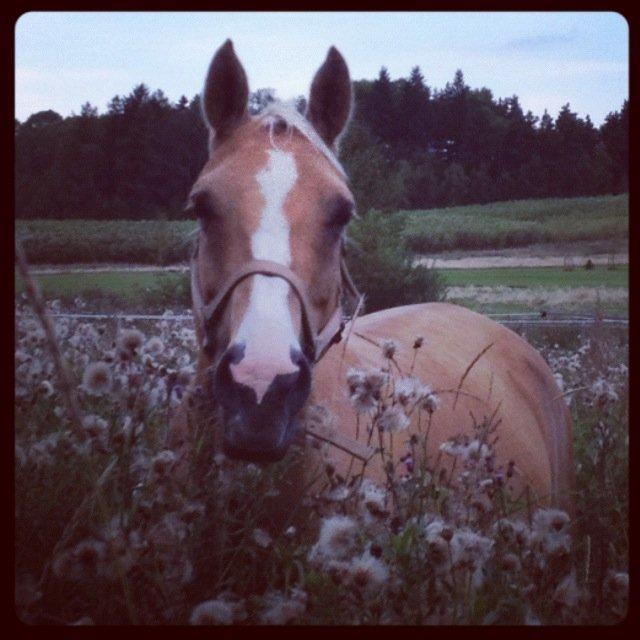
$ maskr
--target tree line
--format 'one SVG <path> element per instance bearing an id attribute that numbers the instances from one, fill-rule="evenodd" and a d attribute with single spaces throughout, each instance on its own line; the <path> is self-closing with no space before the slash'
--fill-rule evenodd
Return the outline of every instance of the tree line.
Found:
<path id="1" fill-rule="evenodd" d="M 418 66 L 407 77 L 392 80 L 384 67 L 375 81 L 354 81 L 355 108 L 351 125 L 342 142 L 340 156 L 348 172 L 360 211 L 427 208 L 529 198 L 584 196 L 619 193 L 628 191 L 628 100 L 599 127 L 571 111 L 569 104 L 564 105 L 555 119 L 546 112 L 539 118 L 523 110 L 517 96 L 495 99 L 489 88 L 470 89 L 460 69 L 441 91 L 428 86 Z M 16 216 L 22 218 L 131 218 L 180 217 L 186 195 L 207 157 L 207 132 L 201 117 L 199 95 L 172 103 L 160 89 L 152 92 L 142 83 L 125 96 L 114 96 L 103 114 L 87 102 L 77 114 L 64 118 L 52 110 L 37 112 L 23 122 L 15 121 L 15 182 Z M 249 108 L 255 114 L 275 97 L 271 89 L 260 89 L 251 95 Z M 306 106 L 302 96 L 295 101 L 301 111 Z"/>

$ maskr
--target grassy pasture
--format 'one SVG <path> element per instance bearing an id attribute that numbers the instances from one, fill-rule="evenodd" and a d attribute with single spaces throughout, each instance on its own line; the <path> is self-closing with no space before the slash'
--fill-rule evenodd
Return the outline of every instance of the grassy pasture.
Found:
<path id="1" fill-rule="evenodd" d="M 64 273 L 35 276 L 48 299 L 58 298 L 69 302 L 78 297 L 91 302 L 93 306 L 131 310 L 162 310 L 166 307 L 190 307 L 190 301 L 188 273 L 160 271 L 109 271 L 90 273 Z M 628 267 L 620 267 L 612 272 L 601 266 L 589 271 L 582 270 L 566 271 L 559 268 L 534 268 L 460 269 L 439 270 L 447 286 L 465 286 L 469 285 L 499 287 L 546 288 L 602 287 L 611 288 L 628 286 Z M 477 305 L 468 300 L 460 300 L 462 304 L 484 312 L 511 312 L 532 310 L 522 304 L 502 305 L 498 303 L 490 305 Z M 19 294 L 24 288 L 20 277 L 15 278 L 16 290 Z"/>
<path id="2" fill-rule="evenodd" d="M 419 211 L 400 211 L 390 215 L 398 238 L 411 250 L 420 253 L 432 253 L 449 250 L 472 249 L 495 249 L 530 245 L 536 243 L 564 243 L 624 239 L 628 237 L 628 195 L 582 198 L 528 200 Z M 169 264 L 185 261 L 188 257 L 192 231 L 197 227 L 194 220 L 114 220 L 108 221 L 86 220 L 17 220 L 16 234 L 22 241 L 29 261 L 33 264 L 58 264 L 124 262 L 146 264 Z M 358 235 L 358 228 L 371 214 L 352 224 L 354 235 Z"/>

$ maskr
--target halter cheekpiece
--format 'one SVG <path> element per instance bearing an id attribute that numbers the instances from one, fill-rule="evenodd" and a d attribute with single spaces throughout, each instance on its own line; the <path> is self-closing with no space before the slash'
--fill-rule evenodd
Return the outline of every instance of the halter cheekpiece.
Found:
<path id="1" fill-rule="evenodd" d="M 251 260 L 245 263 L 233 274 L 225 280 L 212 300 L 205 304 L 202 299 L 197 266 L 198 244 L 196 243 L 190 266 L 191 276 L 191 289 L 193 302 L 203 323 L 204 347 L 211 346 L 209 332 L 224 308 L 234 288 L 246 278 L 256 274 L 285 279 L 295 293 L 301 305 L 302 328 L 306 354 L 314 362 L 318 362 L 332 345 L 338 343 L 342 337 L 342 332 L 348 320 L 356 317 L 361 308 L 363 296 L 357 289 L 348 271 L 344 255 L 344 244 L 341 249 L 340 268 L 342 290 L 340 294 L 350 301 L 350 317 L 345 314 L 341 303 L 323 327 L 317 327 L 306 285 L 289 267 L 270 260 Z"/>

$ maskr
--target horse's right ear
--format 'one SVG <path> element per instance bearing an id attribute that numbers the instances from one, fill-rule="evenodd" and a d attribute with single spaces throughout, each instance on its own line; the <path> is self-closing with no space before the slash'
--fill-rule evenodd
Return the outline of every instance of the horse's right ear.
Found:
<path id="1" fill-rule="evenodd" d="M 235 53 L 231 39 L 228 39 L 218 50 L 213 58 L 208 71 L 203 94 L 203 113 L 206 121 L 215 134 L 216 140 L 223 138 L 236 126 L 248 117 L 248 103 L 249 91 L 247 77 L 243 67 Z"/>

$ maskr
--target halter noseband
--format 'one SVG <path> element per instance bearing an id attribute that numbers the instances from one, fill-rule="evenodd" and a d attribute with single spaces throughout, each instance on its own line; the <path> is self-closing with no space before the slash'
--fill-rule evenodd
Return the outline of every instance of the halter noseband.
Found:
<path id="1" fill-rule="evenodd" d="M 225 280 L 212 300 L 204 304 L 199 283 L 197 263 L 198 247 L 197 244 L 191 260 L 191 289 L 193 301 L 202 322 L 205 348 L 210 345 L 208 330 L 224 308 L 234 288 L 244 279 L 255 274 L 282 278 L 289 284 L 300 302 L 303 334 L 307 354 L 314 362 L 318 362 L 332 345 L 340 341 L 345 324 L 348 319 L 344 314 L 342 306 L 340 303 L 323 328 L 317 326 L 305 283 L 287 266 L 268 260 L 252 260 L 245 263 L 233 274 Z M 352 318 L 358 315 L 363 297 L 354 285 L 346 265 L 343 245 L 340 261 L 342 292 L 351 300 Z"/>
<path id="2" fill-rule="evenodd" d="M 350 318 L 344 315 L 342 305 L 339 305 L 323 328 L 319 329 L 315 325 L 305 283 L 289 268 L 276 262 L 265 260 L 252 260 L 246 263 L 223 283 L 216 295 L 209 303 L 204 304 L 201 295 L 196 260 L 198 253 L 197 243 L 190 263 L 192 299 L 202 323 L 205 349 L 209 341 L 208 329 L 225 306 L 231 293 L 237 284 L 249 276 L 257 274 L 281 278 L 288 282 L 300 301 L 302 316 L 302 324 L 305 342 L 314 362 L 318 362 L 332 345 L 340 341 L 347 320 L 356 318 L 362 306 L 363 297 L 357 289 L 348 271 L 344 255 L 344 244 L 341 248 L 340 268 L 342 289 L 341 293 L 350 299 L 352 308 Z M 334 445 L 366 463 L 376 453 L 371 447 L 338 433 L 325 434 L 308 425 L 305 430 L 307 434 Z"/>

